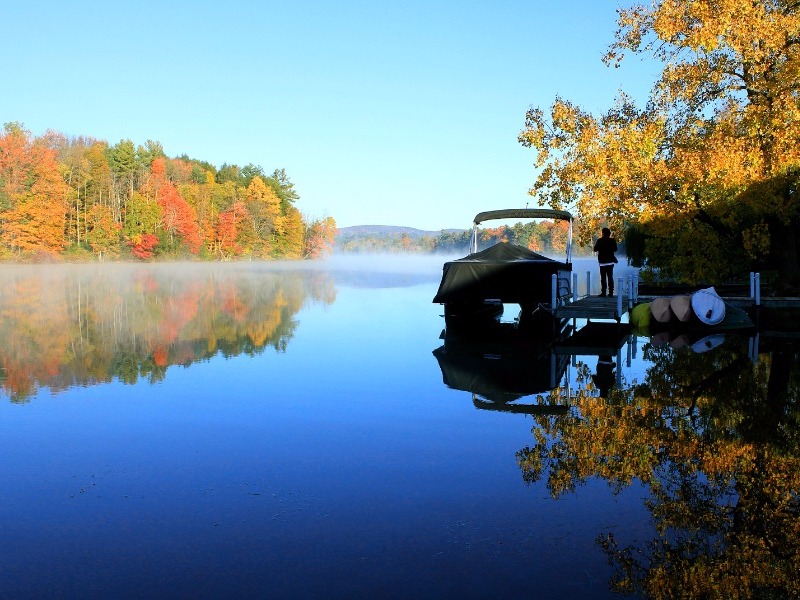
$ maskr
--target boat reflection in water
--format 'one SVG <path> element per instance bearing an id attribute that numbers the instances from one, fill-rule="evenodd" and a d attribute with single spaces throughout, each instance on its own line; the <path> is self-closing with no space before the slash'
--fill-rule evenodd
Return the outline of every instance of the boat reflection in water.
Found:
<path id="1" fill-rule="evenodd" d="M 570 380 L 568 373 L 572 358 L 577 355 L 598 357 L 597 371 L 592 380 L 604 398 L 620 374 L 614 367 L 621 361 L 621 349 L 629 339 L 627 327 L 608 323 L 593 323 L 577 331 L 571 326 L 564 327 L 556 338 L 535 338 L 510 335 L 487 338 L 455 335 L 443 331 L 444 344 L 433 352 L 442 372 L 444 384 L 452 389 L 470 392 L 476 408 L 524 414 L 565 414 L 569 412 Z M 518 402 L 524 398 L 529 398 L 528 402 Z"/>
<path id="2" fill-rule="evenodd" d="M 440 367 L 445 385 L 453 389 L 470 392 L 476 408 L 528 414 L 565 414 L 568 410 L 567 404 L 543 404 L 541 397 L 534 403 L 516 403 L 521 398 L 549 393 L 560 386 L 568 367 L 569 357 L 555 354 L 550 346 L 535 343 L 500 341 L 488 342 L 446 335 L 442 346 L 433 351 Z"/>

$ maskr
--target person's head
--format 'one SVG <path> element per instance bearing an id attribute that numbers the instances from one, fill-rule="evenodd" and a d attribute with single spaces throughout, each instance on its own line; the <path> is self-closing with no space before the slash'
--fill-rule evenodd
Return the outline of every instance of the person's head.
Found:
<path id="1" fill-rule="evenodd" d="M 602 229 L 602 236 L 605 237 L 610 237 L 610 235 L 611 233 L 609 228 L 605 227 L 603 228 Z"/>

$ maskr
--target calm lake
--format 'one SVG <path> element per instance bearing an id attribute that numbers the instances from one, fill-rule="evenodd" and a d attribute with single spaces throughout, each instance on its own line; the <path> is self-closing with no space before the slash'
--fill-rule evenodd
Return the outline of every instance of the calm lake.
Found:
<path id="1" fill-rule="evenodd" d="M 533 343 L 461 342 L 443 338 L 442 306 L 432 304 L 444 259 L 334 258 L 315 265 L 240 263 L 205 265 L 0 266 L 0 528 L 0 597 L 9 598 L 567 598 L 665 597 L 797 597 L 800 556 L 800 372 L 797 344 L 783 336 L 609 336 L 608 349 Z M 596 270 L 596 261 L 586 261 L 577 272 Z"/>

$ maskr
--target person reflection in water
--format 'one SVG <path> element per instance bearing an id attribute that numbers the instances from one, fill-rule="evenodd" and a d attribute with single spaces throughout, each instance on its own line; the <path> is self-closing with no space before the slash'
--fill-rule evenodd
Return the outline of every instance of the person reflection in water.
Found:
<path id="1" fill-rule="evenodd" d="M 607 398 L 610 390 L 615 382 L 614 370 L 615 364 L 610 355 L 600 355 L 598 359 L 596 370 L 596 374 L 592 376 L 592 380 L 599 391 L 602 398 Z"/>

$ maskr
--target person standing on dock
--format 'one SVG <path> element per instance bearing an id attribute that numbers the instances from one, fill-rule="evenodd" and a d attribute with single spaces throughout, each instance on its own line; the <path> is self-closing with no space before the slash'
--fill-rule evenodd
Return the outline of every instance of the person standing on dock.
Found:
<path id="1" fill-rule="evenodd" d="M 614 287 L 613 268 L 615 263 L 617 263 L 617 259 L 614 253 L 617 251 L 617 243 L 611 236 L 610 228 L 602 228 L 602 236 L 595 243 L 593 249 L 597 254 L 600 272 L 601 288 L 601 297 L 610 296 L 614 296 Z"/>

